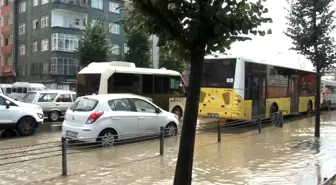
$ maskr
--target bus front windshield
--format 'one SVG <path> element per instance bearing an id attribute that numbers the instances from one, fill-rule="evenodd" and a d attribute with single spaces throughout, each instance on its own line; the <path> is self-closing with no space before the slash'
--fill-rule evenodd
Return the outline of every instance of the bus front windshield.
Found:
<path id="1" fill-rule="evenodd" d="M 206 59 L 204 60 L 203 71 L 203 76 L 201 84 L 201 87 L 208 87 L 227 88 L 233 88 L 235 72 L 236 63 L 236 59 Z"/>

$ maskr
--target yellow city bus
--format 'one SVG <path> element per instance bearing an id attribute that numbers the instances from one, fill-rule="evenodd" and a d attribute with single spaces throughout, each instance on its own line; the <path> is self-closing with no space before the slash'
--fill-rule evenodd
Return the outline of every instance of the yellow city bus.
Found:
<path id="1" fill-rule="evenodd" d="M 262 63 L 240 57 L 224 56 L 206 56 L 204 63 L 204 72 L 201 88 L 201 93 L 199 101 L 199 106 L 198 115 L 202 117 L 213 117 L 234 120 L 248 120 L 257 115 L 265 115 L 267 118 L 272 112 L 282 111 L 284 115 L 295 114 L 305 112 L 310 112 L 314 110 L 315 95 L 316 73 L 308 71 Z"/>

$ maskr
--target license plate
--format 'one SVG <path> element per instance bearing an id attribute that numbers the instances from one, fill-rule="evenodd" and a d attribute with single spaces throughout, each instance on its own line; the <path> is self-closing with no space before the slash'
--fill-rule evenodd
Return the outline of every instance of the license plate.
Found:
<path id="1" fill-rule="evenodd" d="M 73 137 L 73 138 L 77 138 L 78 133 L 76 132 L 70 131 L 66 131 L 66 136 Z"/>
<path id="2" fill-rule="evenodd" d="M 219 114 L 215 113 L 208 113 L 208 117 L 214 118 L 218 118 L 219 116 Z"/>

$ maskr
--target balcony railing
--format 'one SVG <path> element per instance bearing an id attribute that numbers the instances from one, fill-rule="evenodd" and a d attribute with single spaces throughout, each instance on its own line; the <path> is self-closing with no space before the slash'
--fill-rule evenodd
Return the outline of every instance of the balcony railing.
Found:
<path id="1" fill-rule="evenodd" d="M 71 5 L 82 7 L 88 8 L 89 7 L 88 0 L 52 0 L 52 3 L 59 3 Z"/>
<path id="2" fill-rule="evenodd" d="M 13 75 L 13 65 L 7 65 L 5 66 L 1 66 L 1 75 L 4 76 L 9 76 Z"/>
<path id="3" fill-rule="evenodd" d="M 12 3 L 8 3 L 10 4 L 4 5 L 2 6 L 0 11 L 1 13 L 1 15 L 5 15 L 11 13 L 13 11 L 13 7 Z"/>
<path id="4" fill-rule="evenodd" d="M 1 30 L 1 34 L 9 35 L 12 34 L 12 24 L 11 24 L 4 26 L 0 28 Z"/>
<path id="5" fill-rule="evenodd" d="M 12 44 L 8 44 L 10 45 L 2 46 L 1 49 L 1 53 L 4 54 L 11 54 L 12 52 Z"/>

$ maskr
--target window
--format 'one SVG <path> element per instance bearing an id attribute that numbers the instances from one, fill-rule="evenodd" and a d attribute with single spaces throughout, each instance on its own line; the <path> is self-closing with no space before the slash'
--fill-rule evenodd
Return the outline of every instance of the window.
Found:
<path id="1" fill-rule="evenodd" d="M 28 90 L 26 89 L 28 88 L 23 88 L 23 90 L 22 90 L 24 94 L 26 94 Z"/>
<path id="2" fill-rule="evenodd" d="M 153 79 L 153 75 L 142 75 L 142 81 L 147 83 L 142 83 L 142 93 L 145 94 L 152 94 L 153 92 L 153 86 L 154 84 Z"/>
<path id="3" fill-rule="evenodd" d="M 19 5 L 19 13 L 22 13 L 26 11 L 26 2 L 21 2 Z"/>
<path id="4" fill-rule="evenodd" d="M 22 93 L 23 90 L 22 87 L 18 87 L 18 93 Z"/>
<path id="5" fill-rule="evenodd" d="M 186 93 L 185 86 L 181 77 L 179 76 L 170 76 L 169 81 L 169 92 L 172 94 L 182 94 Z M 163 91 L 164 89 L 164 92 L 167 87 L 166 86 L 166 81 L 164 78 L 163 83 Z"/>
<path id="6" fill-rule="evenodd" d="M 69 108 L 70 110 L 77 111 L 85 112 L 92 111 L 97 106 L 98 102 L 97 100 L 85 98 L 82 98 L 78 100 L 72 104 Z"/>
<path id="7" fill-rule="evenodd" d="M 20 55 L 25 55 L 25 45 L 20 45 L 19 49 Z"/>
<path id="8" fill-rule="evenodd" d="M 120 49 L 119 45 L 115 44 L 113 44 L 112 47 L 112 54 L 115 55 L 119 55 L 120 53 Z"/>
<path id="9" fill-rule="evenodd" d="M 57 95 L 57 93 L 41 93 L 38 99 L 38 102 L 53 102 L 55 98 Z"/>
<path id="10" fill-rule="evenodd" d="M 127 99 L 118 99 L 116 100 L 110 100 L 108 103 L 110 107 L 113 111 L 132 111 L 132 109 L 130 101 Z"/>
<path id="11" fill-rule="evenodd" d="M 127 43 L 124 43 L 124 53 L 127 53 L 129 49 Z"/>
<path id="12" fill-rule="evenodd" d="M 33 44 L 33 52 L 39 51 L 38 50 L 38 42 L 36 40 Z"/>
<path id="13" fill-rule="evenodd" d="M 203 74 L 203 76 L 201 84 L 202 87 L 216 87 L 229 88 L 233 88 L 235 72 L 236 64 L 236 59 L 224 59 L 226 60 L 220 59 L 210 59 L 204 61 Z"/>
<path id="14" fill-rule="evenodd" d="M 19 34 L 21 35 L 25 33 L 25 31 L 26 25 L 23 23 L 21 23 L 19 27 Z"/>
<path id="15" fill-rule="evenodd" d="M 111 23 L 109 25 L 109 29 L 111 33 L 116 34 L 120 34 L 120 25 L 119 24 Z"/>
<path id="16" fill-rule="evenodd" d="M 153 113 L 157 112 L 155 110 L 155 107 L 151 104 L 145 101 L 138 99 L 133 99 L 137 112 L 142 112 Z"/>
<path id="17" fill-rule="evenodd" d="M 141 91 L 141 86 L 140 75 L 123 73 L 114 73 L 108 80 L 108 93 L 128 93 L 141 94 L 142 90 Z"/>
<path id="18" fill-rule="evenodd" d="M 54 75 L 76 75 L 77 73 L 78 60 L 73 58 L 64 58 L 52 57 L 50 63 L 50 72 Z"/>
<path id="19" fill-rule="evenodd" d="M 43 16 L 41 19 L 41 28 L 43 28 L 49 26 L 49 16 Z"/>
<path id="20" fill-rule="evenodd" d="M 49 49 L 48 45 L 49 47 L 48 39 L 43 39 L 41 42 L 41 51 L 46 51 Z"/>
<path id="21" fill-rule="evenodd" d="M 41 0 L 41 5 L 43 5 L 49 3 L 49 0 Z"/>
<path id="22" fill-rule="evenodd" d="M 22 102 L 31 103 L 32 103 L 36 95 L 36 92 L 29 92 L 26 94 L 25 95 L 22 99 Z"/>
<path id="23" fill-rule="evenodd" d="M 51 37 L 52 37 L 52 40 L 51 47 L 53 51 L 62 51 L 73 52 L 77 51 L 79 39 L 80 39 L 79 35 L 64 34 L 58 33 L 53 33 Z"/>
<path id="24" fill-rule="evenodd" d="M 33 0 L 33 4 L 34 8 L 36 6 L 38 6 L 38 1 L 40 0 Z"/>
<path id="25" fill-rule="evenodd" d="M 168 76 L 164 76 L 154 75 L 154 93 L 157 94 L 169 94 L 170 86 L 170 77 Z M 177 93 L 175 94 L 179 94 L 181 93 Z"/>
<path id="26" fill-rule="evenodd" d="M 103 9 L 103 0 L 91 0 L 91 6 L 92 8 Z"/>
<path id="27" fill-rule="evenodd" d="M 111 12 L 120 14 L 120 9 L 118 9 L 119 5 L 118 3 L 113 2 L 109 2 L 109 11 Z"/>
<path id="28" fill-rule="evenodd" d="M 5 103 L 6 99 L 4 97 L 0 96 L 0 105 L 5 106 L 7 104 Z"/>
<path id="29" fill-rule="evenodd" d="M 36 19 L 34 20 L 33 21 L 33 29 L 39 28 L 38 27 L 38 20 Z"/>
<path id="30" fill-rule="evenodd" d="M 62 94 L 57 98 L 56 102 L 72 102 L 72 100 L 70 94 Z"/>

